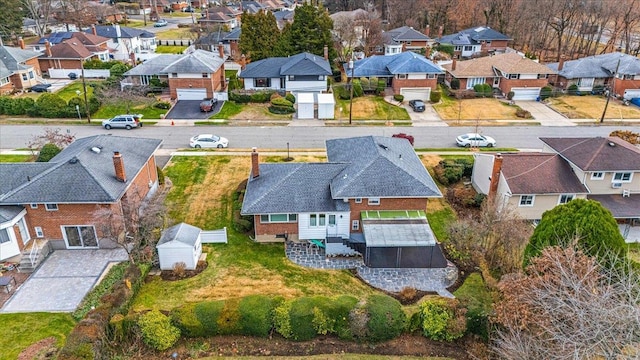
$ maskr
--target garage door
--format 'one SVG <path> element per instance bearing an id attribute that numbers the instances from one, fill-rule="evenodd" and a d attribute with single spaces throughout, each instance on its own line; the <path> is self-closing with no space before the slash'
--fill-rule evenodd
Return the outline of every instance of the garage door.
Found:
<path id="1" fill-rule="evenodd" d="M 541 88 L 539 87 L 531 88 L 527 87 L 529 88 L 512 88 L 511 91 L 513 91 L 514 95 L 512 99 L 513 100 L 530 100 L 535 101 L 539 97 Z"/>
<path id="2" fill-rule="evenodd" d="M 404 101 L 414 100 L 418 100 L 429 101 L 430 97 L 431 88 L 400 88 L 400 94 L 404 96 Z"/>
<path id="3" fill-rule="evenodd" d="M 191 88 L 189 89 L 177 89 L 177 100 L 201 100 L 207 98 L 207 93 L 206 88 Z"/>

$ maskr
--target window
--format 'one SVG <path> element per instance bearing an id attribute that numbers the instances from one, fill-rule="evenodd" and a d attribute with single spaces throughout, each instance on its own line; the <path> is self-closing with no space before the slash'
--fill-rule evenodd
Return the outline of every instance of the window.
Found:
<path id="1" fill-rule="evenodd" d="M 355 203 L 362 203 L 362 198 L 355 198 Z"/>
<path id="2" fill-rule="evenodd" d="M 98 247 L 96 232 L 95 234 L 95 228 L 92 226 L 88 226 L 84 225 L 82 226 L 63 226 L 63 233 L 69 247 Z"/>
<path id="3" fill-rule="evenodd" d="M 29 79 L 33 79 L 34 77 L 34 73 L 33 71 L 29 71 Z"/>
<path id="4" fill-rule="evenodd" d="M 326 214 L 310 214 L 310 218 L 309 225 L 311 227 L 322 226 L 326 226 Z"/>
<path id="5" fill-rule="evenodd" d="M 546 79 L 548 78 L 548 74 L 538 74 L 537 78 L 540 79 Z"/>
<path id="6" fill-rule="evenodd" d="M 595 172 L 591 174 L 591 180 L 603 180 L 604 178 L 604 172 Z"/>
<path id="7" fill-rule="evenodd" d="M 319 75 L 318 78 L 319 81 L 323 81 L 325 80 L 325 76 L 323 75 Z"/>
<path id="8" fill-rule="evenodd" d="M 174 78 L 178 77 L 178 74 L 176 73 L 171 73 L 171 77 L 175 77 Z"/>
<path id="9" fill-rule="evenodd" d="M 325 226 L 326 224 L 326 215 L 324 214 L 319 214 L 318 217 L 318 225 L 321 226 Z"/>
<path id="10" fill-rule="evenodd" d="M 207 78 L 210 76 L 206 73 L 202 73 L 202 78 Z"/>
<path id="11" fill-rule="evenodd" d="M 0 244 L 3 243 L 10 242 L 10 239 L 7 228 L 3 229 L 0 229 Z"/>
<path id="12" fill-rule="evenodd" d="M 270 87 L 270 79 L 268 78 L 255 78 L 254 81 L 254 86 L 257 87 Z"/>
<path id="13" fill-rule="evenodd" d="M 271 214 L 270 217 L 270 222 L 287 222 L 288 220 L 288 215 L 286 214 Z"/>
<path id="14" fill-rule="evenodd" d="M 517 79 L 519 78 L 519 74 L 509 74 L 508 78 L 511 79 Z"/>
<path id="15" fill-rule="evenodd" d="M 473 46 L 464 46 L 464 51 L 473 51 Z"/>
<path id="16" fill-rule="evenodd" d="M 455 46 L 454 49 L 454 51 L 461 51 L 462 47 L 460 46 Z"/>
<path id="17" fill-rule="evenodd" d="M 297 214 L 264 214 L 260 215 L 260 222 L 263 223 L 277 223 L 296 222 L 297 220 Z"/>
<path id="18" fill-rule="evenodd" d="M 43 231 L 41 227 L 36 227 L 34 228 L 36 235 L 36 237 L 41 238 L 45 237 L 44 236 L 44 235 Z"/>
<path id="19" fill-rule="evenodd" d="M 486 82 L 484 77 L 480 78 L 468 78 L 467 81 L 466 88 L 469 89 L 473 89 L 475 85 L 482 84 L 483 84 Z"/>
<path id="20" fill-rule="evenodd" d="M 380 198 L 368 198 L 368 205 L 380 205 Z"/>
<path id="21" fill-rule="evenodd" d="M 634 75 L 626 74 L 623 77 L 624 80 L 632 80 L 634 79 Z"/>
<path id="22" fill-rule="evenodd" d="M 574 199 L 574 195 L 572 194 L 563 194 L 561 195 L 560 195 L 558 204 L 565 204 Z"/>
<path id="23" fill-rule="evenodd" d="M 289 75 L 288 78 L 288 80 L 293 81 L 295 81 L 295 76 L 293 75 Z"/>
<path id="24" fill-rule="evenodd" d="M 428 79 L 432 79 L 436 78 L 436 74 L 428 74 L 427 77 Z"/>
<path id="25" fill-rule="evenodd" d="M 317 214 L 310 214 L 310 217 L 309 226 L 313 227 L 317 226 Z"/>
<path id="26" fill-rule="evenodd" d="M 407 77 L 407 75 L 405 74 L 398 74 L 398 79 L 406 79 Z"/>
<path id="27" fill-rule="evenodd" d="M 45 207 L 47 211 L 57 211 L 58 209 L 58 205 L 56 204 L 45 204 Z"/>
<path id="28" fill-rule="evenodd" d="M 31 205 L 30 203 L 30 208 L 32 209 L 36 209 L 38 208 L 38 204 L 34 203 L 32 203 Z"/>
<path id="29" fill-rule="evenodd" d="M 22 78 L 24 81 L 28 80 L 27 74 L 25 73 L 22 74 Z"/>
<path id="30" fill-rule="evenodd" d="M 491 40 L 488 40 L 486 41 L 485 42 L 486 45 L 491 45 Z"/>
<path id="31" fill-rule="evenodd" d="M 329 225 L 336 225 L 336 215 L 329 215 Z"/>
<path id="32" fill-rule="evenodd" d="M 0 78 L 0 85 L 8 84 L 9 82 L 9 77 L 3 77 L 5 78 Z"/>
<path id="33" fill-rule="evenodd" d="M 355 231 L 359 230 L 359 222 L 358 220 L 354 220 L 353 219 L 351 228 L 354 232 Z"/>
<path id="34" fill-rule="evenodd" d="M 632 173 L 630 172 L 627 172 L 623 173 L 614 173 L 613 181 L 626 182 L 630 182 L 632 177 Z"/>
<path id="35" fill-rule="evenodd" d="M 533 206 L 534 202 L 534 195 L 521 195 L 520 198 L 519 206 Z"/>
<path id="36" fill-rule="evenodd" d="M 297 220 L 297 214 L 290 214 L 288 215 L 289 221 L 290 222 L 296 222 Z"/>

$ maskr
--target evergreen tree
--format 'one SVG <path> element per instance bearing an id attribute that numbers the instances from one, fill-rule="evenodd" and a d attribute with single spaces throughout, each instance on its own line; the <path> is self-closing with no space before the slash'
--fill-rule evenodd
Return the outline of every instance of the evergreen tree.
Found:
<path id="1" fill-rule="evenodd" d="M 282 30 L 279 38 L 274 48 L 273 56 L 280 57 L 285 57 L 296 54 L 296 53 L 292 45 L 291 30 L 292 24 L 287 22 L 284 26 Z"/>
<path id="2" fill-rule="evenodd" d="M 246 57 L 252 61 L 256 61 L 273 56 L 276 43 L 280 37 L 280 34 L 275 17 L 272 12 L 261 12 L 254 14 L 250 14 L 246 12 L 242 14 L 242 30 L 240 38 L 240 50 Z"/>
<path id="3" fill-rule="evenodd" d="M 332 64 L 337 55 L 333 43 L 331 31 L 333 27 L 333 22 L 325 8 L 315 6 L 309 3 L 305 4 L 296 8 L 294 16 L 294 20 L 289 31 L 290 40 L 288 42 L 292 48 L 292 52 L 286 55 L 293 55 L 303 52 L 308 52 L 316 55 L 323 56 L 325 45 L 329 47 L 329 60 Z"/>
<path id="4" fill-rule="evenodd" d="M 0 0 L 0 9 L 3 9 L 0 13 L 0 35 L 5 42 L 22 33 L 23 18 L 24 14 L 20 6 L 20 2 L 16 0 Z M 11 45 L 6 43 L 5 43 L 5 45 Z"/>

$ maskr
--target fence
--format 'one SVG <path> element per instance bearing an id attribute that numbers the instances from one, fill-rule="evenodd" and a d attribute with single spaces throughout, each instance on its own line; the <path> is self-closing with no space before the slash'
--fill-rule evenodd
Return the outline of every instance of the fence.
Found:
<path id="1" fill-rule="evenodd" d="M 176 40 L 156 40 L 157 44 L 157 45 L 172 46 L 190 46 L 194 43 L 193 42 L 192 40 L 187 40 L 180 39 Z"/>
<path id="2" fill-rule="evenodd" d="M 227 229 L 225 226 L 223 229 L 207 231 L 201 231 L 200 235 L 202 243 L 227 243 Z"/>
<path id="3" fill-rule="evenodd" d="M 50 78 L 57 79 L 68 78 L 70 73 L 75 73 L 79 77 L 83 74 L 82 69 L 49 69 L 48 72 Z M 110 69 L 85 69 L 84 74 L 85 78 L 106 78 L 110 76 Z"/>

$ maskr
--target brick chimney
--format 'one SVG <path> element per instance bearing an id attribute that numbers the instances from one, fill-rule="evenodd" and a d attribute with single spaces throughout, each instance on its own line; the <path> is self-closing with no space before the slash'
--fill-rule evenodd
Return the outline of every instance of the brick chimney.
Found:
<path id="1" fill-rule="evenodd" d="M 50 42 L 47 40 L 45 40 L 45 53 L 47 57 L 52 57 L 51 46 Z"/>
<path id="2" fill-rule="evenodd" d="M 500 153 L 495 155 L 493 165 L 491 176 L 488 196 L 490 197 L 494 196 L 497 192 L 500 175 L 502 167 L 503 159 Z"/>
<path id="3" fill-rule="evenodd" d="M 558 71 L 561 71 L 563 68 L 565 60 L 565 55 L 561 55 L 560 58 L 560 60 L 558 64 Z"/>
<path id="4" fill-rule="evenodd" d="M 457 62 L 455 58 L 452 61 L 451 66 L 451 70 L 453 71 L 457 70 L 456 69 Z"/>
<path id="5" fill-rule="evenodd" d="M 441 38 L 443 34 L 443 26 L 441 26 L 443 25 L 439 26 L 438 33 L 438 38 Z"/>
<path id="6" fill-rule="evenodd" d="M 324 59 L 328 61 L 329 60 L 329 56 L 328 47 L 327 45 L 324 45 L 323 49 Z"/>
<path id="7" fill-rule="evenodd" d="M 221 43 L 218 44 L 218 49 L 219 57 L 223 59 L 225 58 L 224 51 L 224 45 Z"/>
<path id="8" fill-rule="evenodd" d="M 256 146 L 252 148 L 251 158 L 251 162 L 252 170 L 251 169 L 252 178 L 255 178 L 259 176 L 259 155 Z"/>
<path id="9" fill-rule="evenodd" d="M 95 24 L 92 24 L 91 26 L 92 34 L 95 36 L 97 36 L 97 30 Z"/>
<path id="10" fill-rule="evenodd" d="M 424 34 L 428 37 L 430 36 L 430 26 L 428 23 L 425 28 Z"/>
<path id="11" fill-rule="evenodd" d="M 19 37 L 18 40 L 19 45 L 21 49 L 25 49 L 25 43 L 23 38 L 21 37 Z"/>
<path id="12" fill-rule="evenodd" d="M 122 156 L 118 151 L 114 151 L 113 158 L 113 162 L 115 171 L 115 175 L 116 179 L 122 182 L 127 182 L 125 170 L 124 163 Z"/>
<path id="13" fill-rule="evenodd" d="M 135 66 L 136 66 L 137 61 L 136 60 L 136 54 L 133 52 L 132 51 L 129 55 L 129 59 L 132 65 Z"/>

